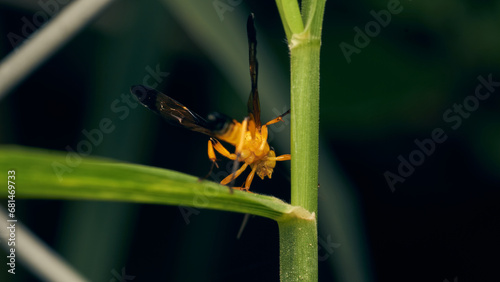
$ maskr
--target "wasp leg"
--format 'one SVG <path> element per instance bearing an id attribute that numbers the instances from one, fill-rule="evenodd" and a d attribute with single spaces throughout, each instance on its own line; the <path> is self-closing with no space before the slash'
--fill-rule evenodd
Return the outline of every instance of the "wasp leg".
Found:
<path id="1" fill-rule="evenodd" d="M 241 152 L 242 151 L 245 139 L 245 134 L 247 130 L 249 117 L 247 117 L 243 120 L 241 128 L 240 139 L 235 151 L 236 155 L 236 156 L 233 163 L 233 167 L 230 180 L 224 184 L 230 183 L 229 187 L 231 187 L 233 182 L 235 178 L 239 176 L 244 169 L 242 170 L 243 166 L 244 167 L 246 168 L 247 164 L 245 163 L 239 170 L 238 167 L 238 162 L 240 158 Z M 241 171 L 240 174 L 236 172 Z M 223 180 L 223 181 L 227 179 L 229 176 Z"/>
<path id="2" fill-rule="evenodd" d="M 236 160 L 237 157 L 236 154 L 233 154 L 228 151 L 219 141 L 213 138 L 210 138 L 209 143 L 209 157 L 213 162 L 215 159 L 215 153 L 213 152 L 213 148 L 214 149 L 222 155 L 227 158 L 231 160 Z M 213 159 L 212 158 L 210 155 L 210 147 L 212 147 Z"/>
<path id="3" fill-rule="evenodd" d="M 244 218 L 241 225 L 237 235 L 237 239 L 240 239 L 243 231 L 250 217 L 250 214 L 245 214 Z"/>
<path id="4" fill-rule="evenodd" d="M 254 193 L 250 191 L 246 188 L 242 186 L 243 187 L 231 187 L 231 189 L 243 191 L 245 191 L 249 193 Z"/>
<path id="5" fill-rule="evenodd" d="M 240 139 L 238 144 L 236 147 L 236 154 L 238 154 L 238 158 L 241 151 L 242 151 L 245 139 L 245 134 L 248 128 L 248 123 L 249 117 L 247 117 L 243 120 L 242 124 L 241 129 Z"/>
<path id="6" fill-rule="evenodd" d="M 257 167 L 258 166 L 254 166 L 252 170 L 248 176 L 245 183 L 245 187 L 244 189 L 248 192 L 250 188 L 250 186 L 253 180 Z"/>
<path id="7" fill-rule="evenodd" d="M 281 155 L 276 157 L 269 157 L 266 159 L 270 160 L 281 161 L 286 161 L 291 159 L 291 155 L 289 154 L 283 154 L 285 155 Z"/>
<path id="8" fill-rule="evenodd" d="M 252 193 L 249 191 L 250 187 L 250 186 L 254 178 L 254 176 L 256 172 L 257 166 L 255 166 L 250 173 L 247 178 L 245 182 L 245 183 L 244 187 L 231 187 L 234 189 L 238 190 L 242 190 Z M 246 164 L 242 166 L 242 167 L 246 165 Z"/>
<path id="9" fill-rule="evenodd" d="M 260 153 L 261 152 L 263 151 L 266 144 L 267 144 L 268 132 L 267 126 L 278 122 L 283 120 L 283 117 L 291 112 L 290 111 L 289 109 L 288 111 L 284 113 L 272 120 L 271 120 L 262 126 L 261 128 L 262 142 L 259 148 Z"/>
<path id="10" fill-rule="evenodd" d="M 215 162 L 217 161 L 216 156 L 214 150 L 214 143 L 218 143 L 219 142 L 213 139 L 211 137 L 208 142 L 208 156 L 209 158 L 212 162 L 212 166 L 211 171 L 214 165 L 218 168 L 219 168 L 218 164 Z"/>
<path id="11" fill-rule="evenodd" d="M 210 138 L 210 139 L 208 142 L 208 156 L 212 163 L 209 171 L 204 178 L 200 179 L 199 180 L 199 181 L 207 179 L 211 174 L 213 170 L 213 169 L 215 165 L 218 169 L 219 168 L 214 150 L 214 143 L 218 143 L 218 141 L 214 139 Z"/>
<path id="12" fill-rule="evenodd" d="M 247 168 L 248 164 L 244 163 L 236 172 L 232 173 L 225 178 L 220 182 L 220 184 L 225 185 L 231 182 L 236 178 Z"/>
<path id="13" fill-rule="evenodd" d="M 212 172 L 215 165 L 218 169 L 219 167 L 216 161 L 217 161 L 216 156 L 214 149 L 222 155 L 229 159 L 233 160 L 237 159 L 235 154 L 228 153 L 230 152 L 217 140 L 213 138 L 210 138 L 208 142 L 208 156 L 212 163 L 210 170 L 204 178 L 199 179 L 200 181 L 208 178 Z"/>
<path id="14" fill-rule="evenodd" d="M 213 145 L 210 139 L 208 142 L 208 156 L 212 163 L 209 171 L 203 178 L 199 178 L 198 181 L 202 181 L 207 179 L 211 174 L 213 170 L 213 169 L 215 165 L 218 169 L 219 167 L 216 161 L 217 161 L 214 149 Z"/>
<path id="15" fill-rule="evenodd" d="M 270 125 L 278 122 L 283 120 L 283 117 L 290 113 L 290 110 L 288 110 L 288 111 L 282 114 L 274 119 L 267 122 L 264 126 Z"/>
<path id="16" fill-rule="evenodd" d="M 259 156 L 264 149 L 266 144 L 268 144 L 267 142 L 268 134 L 268 130 L 266 125 L 265 125 L 261 127 L 261 134 L 262 136 L 261 143 L 258 150 L 258 151 Z"/>

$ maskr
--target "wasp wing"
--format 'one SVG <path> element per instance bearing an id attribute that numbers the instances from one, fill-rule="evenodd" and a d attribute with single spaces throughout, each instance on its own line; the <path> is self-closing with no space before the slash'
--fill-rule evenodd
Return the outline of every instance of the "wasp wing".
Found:
<path id="1" fill-rule="evenodd" d="M 207 128 L 208 124 L 207 121 L 197 114 L 193 112 L 180 103 L 164 94 L 152 88 L 142 85 L 136 85 L 131 87 L 131 93 L 134 94 L 143 105 L 164 118 L 170 124 L 186 128 L 190 130 L 213 136 L 213 134 L 211 130 Z"/>
<path id="2" fill-rule="evenodd" d="M 248 109 L 249 117 L 255 121 L 256 127 L 260 129 L 261 125 L 260 114 L 260 106 L 258 90 L 257 84 L 258 76 L 258 62 L 256 56 L 256 49 L 257 43 L 256 36 L 256 32 L 254 24 L 254 17 L 253 13 L 248 17 L 247 24 L 248 43 L 249 49 L 249 65 L 251 81 L 251 92 L 248 101 L 247 105 Z"/>

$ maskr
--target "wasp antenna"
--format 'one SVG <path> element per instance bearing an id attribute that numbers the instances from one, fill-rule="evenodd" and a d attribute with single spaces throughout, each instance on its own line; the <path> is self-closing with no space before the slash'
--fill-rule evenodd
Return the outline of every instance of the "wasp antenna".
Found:
<path id="1" fill-rule="evenodd" d="M 289 114 L 290 114 L 291 110 L 290 109 L 284 113 L 279 116 L 282 117 L 283 117 Z"/>

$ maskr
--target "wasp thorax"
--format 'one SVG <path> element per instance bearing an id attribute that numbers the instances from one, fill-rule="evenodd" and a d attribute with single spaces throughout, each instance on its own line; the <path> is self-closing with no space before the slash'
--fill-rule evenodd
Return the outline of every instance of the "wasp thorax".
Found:
<path id="1" fill-rule="evenodd" d="M 233 119 L 221 113 L 215 112 L 213 112 L 208 115 L 207 119 L 207 123 L 208 123 L 207 127 L 214 132 L 220 134 L 222 134 L 227 133 L 233 123 Z"/>

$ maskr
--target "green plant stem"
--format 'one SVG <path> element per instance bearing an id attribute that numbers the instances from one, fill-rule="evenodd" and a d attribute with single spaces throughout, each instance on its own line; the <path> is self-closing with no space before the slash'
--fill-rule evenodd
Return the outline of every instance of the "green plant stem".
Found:
<path id="1" fill-rule="evenodd" d="M 313 213 L 316 217 L 310 222 L 303 220 L 293 220 L 289 222 L 278 222 L 280 233 L 280 269 L 282 281 L 294 281 L 298 280 L 311 281 L 318 281 L 318 253 L 316 220 L 317 208 L 318 160 L 318 111 L 319 103 L 318 86 L 316 82 L 320 79 L 317 75 L 319 71 L 319 46 L 316 47 L 314 42 L 309 41 L 296 47 L 291 50 L 292 90 L 291 111 L 296 115 L 291 118 L 292 146 L 292 196 L 291 201 L 294 205 L 298 205 Z"/>
<path id="2" fill-rule="evenodd" d="M 314 215 L 314 220 L 294 219 L 278 222 L 280 233 L 280 276 L 282 281 L 294 281 L 299 280 L 316 281 L 318 277 L 317 213 L 319 132 L 319 72 L 321 37 L 321 31 L 325 2 L 324 0 L 306 0 L 302 1 L 301 17 L 297 17 L 295 6 L 286 1 L 277 0 L 278 7 L 289 43 L 291 66 L 291 162 L 291 204 L 303 207 Z M 297 32 L 303 23 L 304 29 Z M 302 23 L 291 22 L 289 21 L 302 21 Z"/>
<path id="3" fill-rule="evenodd" d="M 325 1 L 304 1 L 302 9 L 302 19 L 307 23 L 303 32 L 298 34 L 293 34 L 289 42 L 291 62 L 291 110 L 292 114 L 291 125 L 292 177 L 292 191 L 291 204 L 303 207 L 311 212 L 317 213 L 318 162 L 319 135 L 319 82 L 321 34 L 321 28 Z"/>
<path id="4" fill-rule="evenodd" d="M 317 234 L 317 227 L 315 215 L 308 219 L 306 218 L 289 218 L 286 220 L 278 221 L 280 238 L 280 275 L 281 281 L 318 281 L 318 259 Z"/>
<path id="5" fill-rule="evenodd" d="M 303 38 L 298 45 L 291 49 L 291 74 L 292 88 L 291 110 L 294 115 L 291 120 L 291 142 L 292 160 L 291 164 L 292 172 L 292 192 L 291 203 L 294 205 L 299 205 L 312 212 L 317 212 L 318 161 L 319 129 L 319 40 L 312 40 L 308 38 Z"/>

